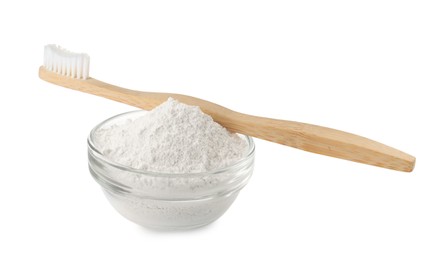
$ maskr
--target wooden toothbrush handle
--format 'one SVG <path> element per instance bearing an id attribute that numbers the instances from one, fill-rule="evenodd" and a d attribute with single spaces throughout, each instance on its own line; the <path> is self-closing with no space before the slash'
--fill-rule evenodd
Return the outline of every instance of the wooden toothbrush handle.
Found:
<path id="1" fill-rule="evenodd" d="M 413 170 L 415 163 L 415 157 L 393 148 L 375 141 L 353 134 L 333 129 L 315 125 L 289 121 L 272 119 L 242 114 L 234 116 L 237 120 L 232 120 L 225 122 L 220 122 L 226 127 L 234 131 L 303 150 L 315 153 L 367 164 L 391 169 L 401 171 L 409 172 Z"/>
<path id="2" fill-rule="evenodd" d="M 40 67 L 39 72 L 40 78 L 51 83 L 72 89 L 99 96 L 134 106 L 143 109 L 149 110 L 165 101 L 168 97 L 172 97 L 186 104 L 199 106 L 204 112 L 212 116 L 214 120 L 231 131 L 259 138 L 315 153 L 396 170 L 409 172 L 413 170 L 416 159 L 412 156 L 388 146 L 360 136 L 337 130 L 309 124 L 259 117 L 238 113 L 213 103 L 193 97 L 178 94 L 143 92 L 122 88 L 91 78 L 84 80 L 75 79 L 57 74 Z"/>

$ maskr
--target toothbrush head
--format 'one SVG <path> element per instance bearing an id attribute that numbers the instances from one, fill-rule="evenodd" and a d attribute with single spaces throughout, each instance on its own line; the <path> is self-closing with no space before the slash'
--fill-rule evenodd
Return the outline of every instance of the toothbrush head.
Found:
<path id="1" fill-rule="evenodd" d="M 57 45 L 53 44 L 45 45 L 44 52 L 44 68 L 55 73 L 73 78 L 80 79 L 87 79 L 89 76 L 89 66 L 90 58 L 88 54 L 82 53 L 75 53 L 67 50 Z"/>

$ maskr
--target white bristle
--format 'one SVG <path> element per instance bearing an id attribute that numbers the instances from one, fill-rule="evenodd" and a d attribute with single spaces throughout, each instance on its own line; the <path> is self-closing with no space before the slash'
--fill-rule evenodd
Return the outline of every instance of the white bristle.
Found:
<path id="1" fill-rule="evenodd" d="M 74 53 L 67 50 L 57 45 L 52 44 L 44 46 L 44 62 L 43 62 L 45 69 L 57 73 L 61 75 L 79 79 L 87 79 L 89 76 L 89 68 L 90 58 L 88 54 L 82 53 Z"/>

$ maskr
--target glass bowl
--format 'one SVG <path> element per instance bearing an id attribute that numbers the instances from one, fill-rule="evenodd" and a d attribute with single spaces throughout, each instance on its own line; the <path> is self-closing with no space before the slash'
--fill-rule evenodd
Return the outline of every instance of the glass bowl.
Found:
<path id="1" fill-rule="evenodd" d="M 105 195 L 110 203 L 122 216 L 144 227 L 160 229 L 189 229 L 204 226 L 214 221 L 224 214 L 236 198 L 240 191 L 247 183 L 253 172 L 255 148 L 252 137 L 242 135 L 238 135 L 247 142 L 247 151 L 244 157 L 230 166 L 212 171 L 199 173 L 160 173 L 134 169 L 117 163 L 110 160 L 99 151 L 95 133 L 98 129 L 105 128 L 139 117 L 148 112 L 140 110 L 129 112 L 112 117 L 97 125 L 91 132 L 88 138 L 88 149 L 89 169 L 96 182 L 100 184 Z"/>

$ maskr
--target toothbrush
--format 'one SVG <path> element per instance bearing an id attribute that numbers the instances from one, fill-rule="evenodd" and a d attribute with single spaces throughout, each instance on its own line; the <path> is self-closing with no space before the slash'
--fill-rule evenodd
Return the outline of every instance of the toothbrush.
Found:
<path id="1" fill-rule="evenodd" d="M 311 152 L 347 160 L 405 172 L 411 172 L 415 164 L 415 157 L 393 148 L 372 140 L 357 135 L 325 127 L 304 123 L 253 116 L 237 112 L 211 102 L 189 96 L 179 94 L 144 92 L 118 87 L 89 77 L 89 65 L 90 57 L 83 53 L 74 53 L 55 45 L 46 45 L 44 55 L 44 65 L 39 68 L 39 77 L 43 80 L 57 85 L 95 95 L 134 106 L 146 110 L 152 109 L 165 101 L 170 97 L 187 104 L 200 107 L 203 112 L 210 115 L 217 122 L 231 131 L 247 135 Z"/>

